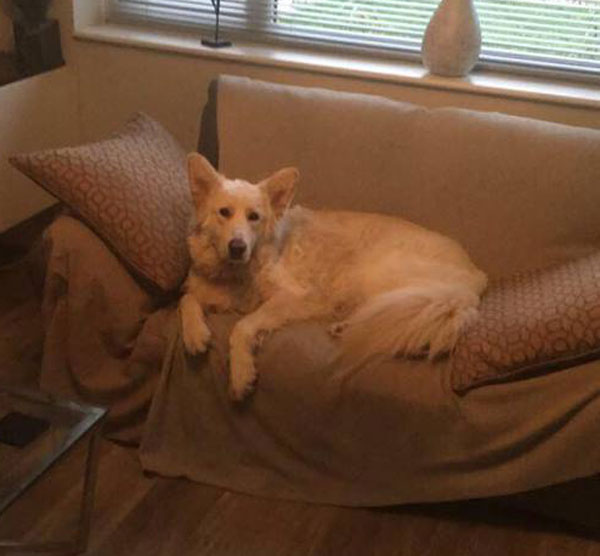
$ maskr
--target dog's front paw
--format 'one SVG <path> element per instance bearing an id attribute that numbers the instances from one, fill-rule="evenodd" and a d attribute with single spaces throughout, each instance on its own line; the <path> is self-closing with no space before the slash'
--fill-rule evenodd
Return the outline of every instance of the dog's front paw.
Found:
<path id="1" fill-rule="evenodd" d="M 244 350 L 239 350 L 232 348 L 230 356 L 230 365 L 229 392 L 230 398 L 234 401 L 240 402 L 250 394 L 254 390 L 257 379 L 257 373 L 251 353 Z"/>
<path id="2" fill-rule="evenodd" d="M 208 327 L 204 321 L 200 319 L 195 319 L 187 322 L 183 321 L 183 341 L 187 352 L 193 355 L 203 353 L 207 350 L 211 337 L 211 333 Z"/>

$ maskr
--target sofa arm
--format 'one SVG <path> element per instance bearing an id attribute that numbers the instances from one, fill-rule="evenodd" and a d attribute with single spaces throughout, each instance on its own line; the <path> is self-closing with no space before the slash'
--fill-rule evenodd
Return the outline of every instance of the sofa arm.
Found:
<path id="1" fill-rule="evenodd" d="M 78 220 L 61 215 L 47 230 L 44 237 L 44 246 L 47 256 L 47 268 L 44 287 L 42 310 L 46 337 L 44 347 L 41 378 L 42 388 L 63 396 L 110 407 L 108 431 L 121 440 L 137 440 L 160 368 L 164 346 L 164 332 L 167 320 L 174 311 L 169 308 L 159 308 L 156 300 L 142 288 L 98 236 Z"/>

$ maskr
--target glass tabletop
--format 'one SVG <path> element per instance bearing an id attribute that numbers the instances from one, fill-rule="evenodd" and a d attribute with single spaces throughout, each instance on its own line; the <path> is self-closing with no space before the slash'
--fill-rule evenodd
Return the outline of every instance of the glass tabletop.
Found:
<path id="1" fill-rule="evenodd" d="M 0 428 L 4 433 L 4 441 L 0 442 L 0 513 L 1 513 L 87 433 L 97 425 L 106 414 L 106 409 L 58 399 L 46 393 L 11 389 L 0 385 Z M 29 443 L 20 446 L 22 439 L 29 440 L 33 436 Z"/>

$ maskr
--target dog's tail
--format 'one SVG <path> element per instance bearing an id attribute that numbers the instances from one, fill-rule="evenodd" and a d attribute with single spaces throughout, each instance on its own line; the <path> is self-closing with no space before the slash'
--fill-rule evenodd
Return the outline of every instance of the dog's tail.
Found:
<path id="1" fill-rule="evenodd" d="M 343 358 L 352 361 L 356 365 L 375 354 L 391 356 L 399 355 L 416 356 L 427 354 L 430 359 L 452 351 L 462 330 L 476 317 L 480 299 L 479 295 L 464 285 L 451 285 L 435 283 L 425 286 L 407 287 L 386 292 L 374 297 L 358 308 L 347 321 L 338 325 L 342 344 Z"/>

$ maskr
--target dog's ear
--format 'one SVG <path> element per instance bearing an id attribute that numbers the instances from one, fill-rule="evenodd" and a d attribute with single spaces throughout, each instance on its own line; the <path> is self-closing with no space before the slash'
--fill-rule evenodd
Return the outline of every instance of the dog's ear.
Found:
<path id="1" fill-rule="evenodd" d="M 290 167 L 278 171 L 259 184 L 266 192 L 270 200 L 271 206 L 276 218 L 280 218 L 292 202 L 296 189 L 296 185 L 299 179 L 299 172 L 296 168 Z"/>
<path id="2" fill-rule="evenodd" d="M 221 176 L 213 167 L 206 158 L 198 153 L 190 153 L 187 158 L 188 166 L 188 177 L 190 190 L 195 204 L 197 208 L 202 207 L 208 195 L 214 188 L 219 186 L 221 181 Z"/>

